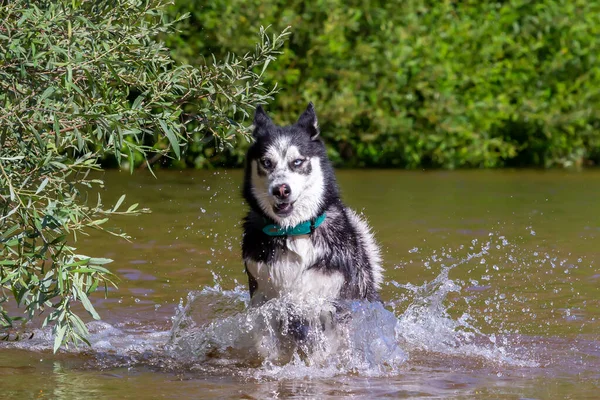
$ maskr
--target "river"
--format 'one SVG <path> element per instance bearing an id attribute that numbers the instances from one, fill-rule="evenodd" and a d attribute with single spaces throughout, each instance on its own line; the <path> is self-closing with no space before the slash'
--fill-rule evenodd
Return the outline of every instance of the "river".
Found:
<path id="1" fill-rule="evenodd" d="M 157 176 L 110 171 L 103 174 L 107 189 L 102 191 L 105 205 L 127 193 L 126 204 L 138 203 L 153 210 L 151 214 L 110 220 L 113 227 L 122 228 L 134 238 L 129 242 L 95 232 L 76 243 L 81 254 L 115 259 L 109 266 L 120 278 L 118 289 L 111 289 L 106 300 L 100 293 L 92 299 L 103 321 L 89 321 L 92 346 L 52 353 L 49 331 L 31 327 L 32 339 L 0 344 L 0 394 L 2 398 L 100 399 L 133 398 L 377 398 L 572 399 L 598 398 L 600 391 L 600 171 L 499 171 L 411 172 L 392 170 L 342 170 L 337 172 L 344 202 L 367 217 L 383 250 L 385 281 L 382 291 L 383 306 L 356 302 L 349 304 L 353 317 L 335 343 L 326 338 L 309 354 L 294 353 L 285 359 L 257 354 L 247 345 L 259 336 L 267 353 L 278 348 L 265 313 L 247 310 L 246 281 L 240 256 L 241 220 L 246 208 L 241 197 L 241 170 L 158 171 Z"/>

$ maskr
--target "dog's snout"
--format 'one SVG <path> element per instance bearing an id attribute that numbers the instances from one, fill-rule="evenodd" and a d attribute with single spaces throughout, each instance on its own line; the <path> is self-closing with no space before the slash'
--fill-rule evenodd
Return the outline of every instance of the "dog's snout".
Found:
<path id="1" fill-rule="evenodd" d="M 274 186 L 272 189 L 272 194 L 277 198 L 281 200 L 287 199 L 291 194 L 291 190 L 290 186 L 284 183 L 284 184 Z"/>

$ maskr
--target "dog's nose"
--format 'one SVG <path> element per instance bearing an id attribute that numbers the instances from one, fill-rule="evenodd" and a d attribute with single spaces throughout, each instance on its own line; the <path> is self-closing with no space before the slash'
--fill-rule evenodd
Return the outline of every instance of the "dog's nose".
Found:
<path id="1" fill-rule="evenodd" d="M 291 193 L 291 188 L 286 184 L 282 184 L 272 188 L 272 194 L 277 198 L 281 200 L 285 199 L 289 197 Z"/>

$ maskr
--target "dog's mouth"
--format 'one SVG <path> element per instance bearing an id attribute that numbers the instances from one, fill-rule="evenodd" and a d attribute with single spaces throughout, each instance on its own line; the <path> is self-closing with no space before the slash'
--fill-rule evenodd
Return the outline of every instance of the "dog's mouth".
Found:
<path id="1" fill-rule="evenodd" d="M 293 209 L 293 203 L 280 203 L 274 205 L 273 208 L 274 211 L 278 216 L 283 217 L 289 216 L 292 213 Z"/>

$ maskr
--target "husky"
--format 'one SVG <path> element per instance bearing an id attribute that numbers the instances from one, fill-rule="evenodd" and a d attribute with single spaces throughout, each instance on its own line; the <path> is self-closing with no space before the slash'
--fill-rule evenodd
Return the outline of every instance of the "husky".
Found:
<path id="1" fill-rule="evenodd" d="M 249 283 L 251 306 L 259 306 L 272 299 L 285 298 L 296 304 L 305 304 L 316 299 L 333 303 L 343 300 L 357 300 L 380 301 L 379 292 L 382 281 L 382 269 L 380 251 L 369 227 L 363 218 L 342 203 L 333 168 L 327 156 L 325 146 L 321 138 L 315 110 L 312 101 L 294 125 L 282 127 L 275 125 L 260 105 L 256 109 L 254 118 L 253 143 L 247 151 L 243 191 L 243 195 L 250 208 L 243 222 L 242 254 Z"/>

